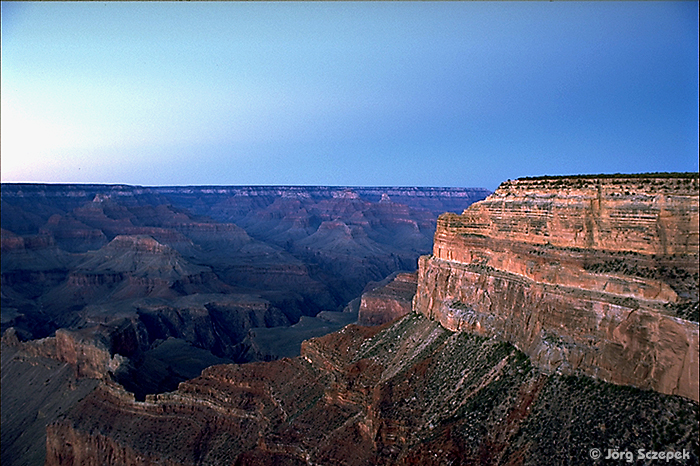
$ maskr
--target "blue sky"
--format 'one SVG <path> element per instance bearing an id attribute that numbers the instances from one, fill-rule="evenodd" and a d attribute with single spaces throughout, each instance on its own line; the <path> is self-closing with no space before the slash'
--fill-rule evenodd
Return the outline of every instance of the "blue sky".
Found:
<path id="1" fill-rule="evenodd" d="M 2 2 L 2 181 L 108 183 L 151 185 L 234 184 L 478 186 L 493 189 L 504 179 L 531 175 L 698 170 L 698 2 L 380 2 L 104 3 Z"/>

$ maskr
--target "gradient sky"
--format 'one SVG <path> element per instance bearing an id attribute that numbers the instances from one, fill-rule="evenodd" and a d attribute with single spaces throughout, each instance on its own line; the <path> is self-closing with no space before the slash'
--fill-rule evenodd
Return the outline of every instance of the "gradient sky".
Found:
<path id="1" fill-rule="evenodd" d="M 446 2 L 196 3 L 2 2 L 1 176 L 3 182 L 65 182 L 157 185 L 245 184 L 475 186 L 493 189 L 504 179 L 533 175 L 698 170 L 698 2 Z"/>

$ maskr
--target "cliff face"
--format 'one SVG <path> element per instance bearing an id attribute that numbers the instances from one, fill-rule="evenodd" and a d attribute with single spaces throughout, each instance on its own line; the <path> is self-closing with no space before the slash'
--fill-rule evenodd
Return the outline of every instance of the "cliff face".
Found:
<path id="1" fill-rule="evenodd" d="M 698 181 L 696 177 L 644 177 L 636 178 L 620 176 L 605 178 L 561 178 L 516 180 L 505 182 L 486 200 L 468 209 L 463 213 L 464 233 L 478 234 L 535 244 L 612 251 L 631 251 L 648 254 L 698 254 Z"/>
<path id="2" fill-rule="evenodd" d="M 97 329 L 84 329 L 72 331 L 65 329 L 58 329 L 55 336 L 26 342 L 19 341 L 13 328 L 9 329 L 2 337 L 2 343 L 9 348 L 13 348 L 21 354 L 30 357 L 46 358 L 68 364 L 72 368 L 75 378 L 109 379 L 108 373 L 116 371 L 125 360 L 121 354 L 113 354 L 108 347 L 110 337 L 116 340 L 120 335 L 108 334 L 109 330 L 105 326 Z M 138 338 L 134 334 L 134 339 Z"/>
<path id="3" fill-rule="evenodd" d="M 438 221 L 432 256 L 420 258 L 418 288 L 413 308 L 451 330 L 468 331 L 509 341 L 528 354 L 539 367 L 549 371 L 588 374 L 614 383 L 649 388 L 668 394 L 678 394 L 698 401 L 698 252 L 699 248 L 698 177 L 654 178 L 611 178 L 560 178 L 510 181 L 502 184 L 492 196 L 467 208 L 462 215 L 444 214 Z"/>
<path id="4" fill-rule="evenodd" d="M 416 291 L 416 287 L 417 273 L 400 273 L 395 275 L 387 284 L 376 288 L 364 293 L 361 298 L 358 315 L 358 324 L 368 326 L 382 325 L 405 315 L 412 311 L 412 300 Z"/>

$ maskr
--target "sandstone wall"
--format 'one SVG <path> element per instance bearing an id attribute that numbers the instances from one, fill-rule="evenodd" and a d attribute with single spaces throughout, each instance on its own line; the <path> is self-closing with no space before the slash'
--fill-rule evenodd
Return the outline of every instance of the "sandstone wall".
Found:
<path id="1" fill-rule="evenodd" d="M 358 315 L 358 324 L 366 326 L 382 325 L 405 315 L 412 311 L 412 300 L 416 290 L 416 281 L 417 277 L 416 273 L 398 273 L 396 277 L 387 284 L 362 294 Z"/>
<path id="2" fill-rule="evenodd" d="M 698 178 L 659 178 L 642 178 L 519 180 L 504 183 L 491 197 L 468 208 L 462 215 L 446 214 L 439 218 L 432 256 L 421 258 L 414 308 L 452 330 L 469 331 L 509 341 L 528 354 L 537 365 L 545 370 L 587 374 L 615 383 L 653 389 L 666 394 L 677 394 L 698 401 L 698 323 L 673 310 L 698 308 Z"/>
<path id="3" fill-rule="evenodd" d="M 493 195 L 465 210 L 457 227 L 460 233 L 477 234 L 536 244 L 613 251 L 634 251 L 651 254 L 699 253 L 698 178 L 619 178 L 516 180 L 503 183 Z"/>

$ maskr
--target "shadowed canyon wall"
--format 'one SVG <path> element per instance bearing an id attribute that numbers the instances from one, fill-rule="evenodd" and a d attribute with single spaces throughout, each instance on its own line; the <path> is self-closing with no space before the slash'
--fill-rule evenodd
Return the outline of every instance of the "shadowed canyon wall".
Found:
<path id="1" fill-rule="evenodd" d="M 147 187 L 116 185 L 1 184 L 1 260 L 2 406 L 2 465 L 44 464 L 42 455 L 34 453 L 37 445 L 43 451 L 45 427 L 79 399 L 65 394 L 75 386 L 89 386 L 105 380 L 115 381 L 141 401 L 149 394 L 175 391 L 179 383 L 198 376 L 205 367 L 224 363 L 275 359 L 299 354 L 301 341 L 337 330 L 356 320 L 361 293 L 367 284 L 380 281 L 398 270 L 415 270 L 419 256 L 430 251 L 437 216 L 444 211 L 461 211 L 472 202 L 485 198 L 490 191 L 478 188 L 259 186 Z M 52 383 L 45 383 L 52 372 L 61 375 Z M 410 308 L 410 297 L 403 296 L 404 311 Z"/>
<path id="2" fill-rule="evenodd" d="M 676 176 L 543 178 L 507 181 L 485 200 L 472 205 L 461 214 L 443 214 L 438 221 L 432 256 L 420 258 L 417 294 L 414 299 L 414 309 L 453 331 L 467 331 L 508 341 L 526 353 L 539 368 L 569 374 L 583 373 L 614 383 L 653 389 L 666 394 L 677 394 L 698 401 L 698 244 L 698 174 Z"/>

